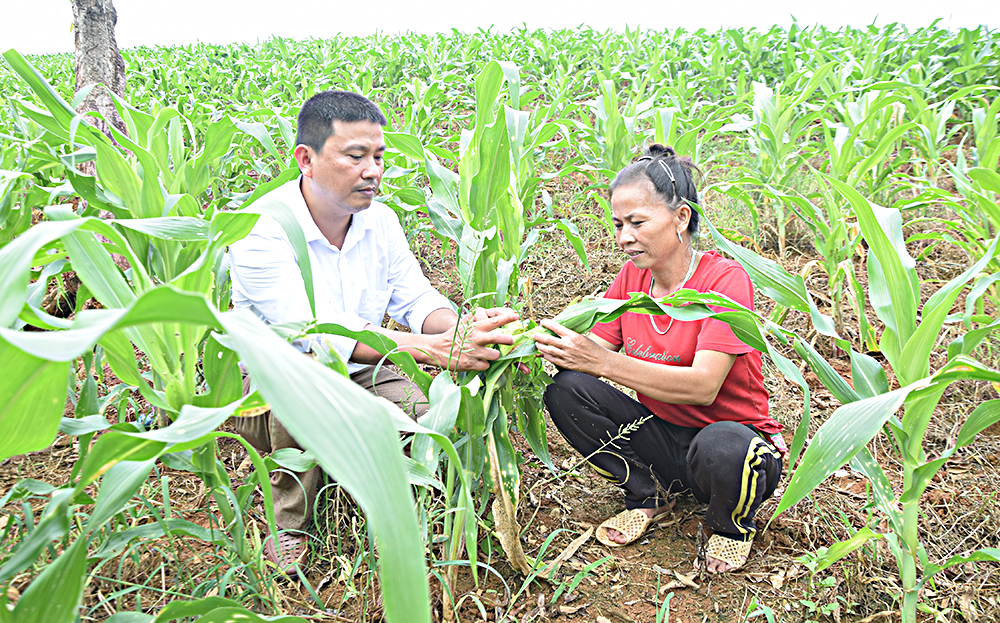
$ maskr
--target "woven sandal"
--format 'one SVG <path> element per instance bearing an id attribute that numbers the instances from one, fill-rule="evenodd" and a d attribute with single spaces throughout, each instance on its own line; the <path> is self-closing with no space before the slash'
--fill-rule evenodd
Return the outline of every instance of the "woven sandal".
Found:
<path id="1" fill-rule="evenodd" d="M 639 509 L 632 509 L 623 511 L 600 524 L 595 532 L 595 536 L 599 542 L 610 547 L 619 547 L 632 543 L 642 536 L 649 524 L 660 517 L 663 513 L 652 518 L 649 517 Z M 607 534 L 609 529 L 615 530 L 625 535 L 627 539 L 625 543 L 619 543 L 610 539 Z"/>
<path id="2" fill-rule="evenodd" d="M 725 563 L 729 565 L 731 571 L 741 568 L 747 561 L 752 545 L 752 540 L 748 541 L 740 541 L 722 536 L 717 534 L 713 534 L 708 541 L 705 553 L 706 557 L 710 557 Z"/>

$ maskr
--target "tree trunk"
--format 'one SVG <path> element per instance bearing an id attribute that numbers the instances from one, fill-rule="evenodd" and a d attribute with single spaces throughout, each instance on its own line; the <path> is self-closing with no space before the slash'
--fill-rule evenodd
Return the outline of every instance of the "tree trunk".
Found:
<path id="1" fill-rule="evenodd" d="M 126 125 L 115 108 L 113 100 L 105 87 L 110 88 L 117 96 L 124 98 L 126 84 L 125 63 L 116 43 L 115 32 L 117 14 L 111 0 L 71 0 L 74 22 L 75 56 L 75 92 L 88 85 L 98 83 L 106 86 L 96 86 L 81 103 L 77 110 L 80 114 L 92 111 L 100 112 L 105 119 L 91 116 L 86 117 L 87 121 L 96 127 L 116 144 L 108 127 L 109 121 L 117 129 L 127 135 Z M 47 293 L 41 305 L 48 314 L 62 318 L 72 317 L 76 303 L 76 294 L 80 286 L 80 280 L 74 270 L 55 277 L 56 282 L 49 285 Z M 96 177 L 96 163 L 92 160 L 77 166 L 83 174 Z M 129 268 L 129 262 L 120 254 L 112 254 L 113 261 L 123 272 Z M 110 212 L 100 211 L 100 217 L 104 219 L 114 218 Z M 103 236 L 98 235 L 99 241 L 108 242 Z M 83 307 L 92 306 L 93 301 L 88 301 Z M 62 287 L 57 283 L 61 277 Z"/>
<path id="2" fill-rule="evenodd" d="M 104 85 L 120 97 L 124 97 L 126 84 L 125 63 L 116 43 L 115 30 L 117 16 L 112 0 L 72 0 L 75 44 L 75 90 L 79 91 L 84 86 L 96 83 Z M 126 134 L 126 126 L 115 108 L 110 94 L 102 86 L 93 89 L 79 106 L 78 112 L 98 111 L 108 121 L 93 117 L 87 117 L 88 121 L 110 137 L 107 121 L 122 132 Z"/>

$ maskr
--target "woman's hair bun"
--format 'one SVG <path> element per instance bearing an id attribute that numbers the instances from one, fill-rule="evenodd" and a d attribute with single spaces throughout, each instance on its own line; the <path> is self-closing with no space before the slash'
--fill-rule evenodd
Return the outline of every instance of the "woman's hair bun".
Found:
<path id="1" fill-rule="evenodd" d="M 643 156 L 651 158 L 666 157 L 676 156 L 675 152 L 671 147 L 656 143 L 653 143 L 648 146 Z"/>

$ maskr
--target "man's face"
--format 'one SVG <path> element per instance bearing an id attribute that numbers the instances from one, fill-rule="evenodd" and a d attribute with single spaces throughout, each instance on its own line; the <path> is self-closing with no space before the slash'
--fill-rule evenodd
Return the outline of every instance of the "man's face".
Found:
<path id="1" fill-rule="evenodd" d="M 353 214 L 368 208 L 377 191 L 383 172 L 383 155 L 385 146 L 382 129 L 379 124 L 367 121 L 345 122 L 335 120 L 333 124 L 334 134 L 328 137 L 321 154 L 310 153 L 311 157 L 308 169 L 303 169 L 303 175 L 310 178 L 312 194 L 319 204 L 315 208 L 333 211 L 340 214 Z"/>

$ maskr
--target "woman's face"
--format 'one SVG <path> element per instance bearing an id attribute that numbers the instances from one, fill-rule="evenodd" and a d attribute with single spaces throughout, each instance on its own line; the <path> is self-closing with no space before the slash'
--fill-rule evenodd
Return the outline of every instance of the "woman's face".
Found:
<path id="1" fill-rule="evenodd" d="M 642 180 L 635 183 L 617 188 L 611 200 L 616 242 L 629 257 L 637 268 L 656 270 L 667 266 L 685 251 L 686 243 L 682 244 L 678 237 L 678 231 L 685 232 L 690 216 L 690 208 L 684 204 L 674 212 L 659 196 L 650 181 Z"/>

